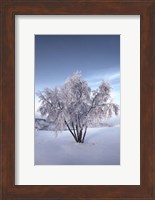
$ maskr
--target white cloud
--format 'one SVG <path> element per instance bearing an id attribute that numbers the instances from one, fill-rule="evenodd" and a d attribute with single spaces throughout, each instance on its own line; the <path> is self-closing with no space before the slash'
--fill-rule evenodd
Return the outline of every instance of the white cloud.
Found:
<path id="1" fill-rule="evenodd" d="M 93 75 L 89 77 L 86 77 L 86 79 L 88 82 L 91 88 L 92 87 L 94 89 L 98 87 L 102 80 L 108 81 L 111 82 L 120 78 L 120 73 L 116 72 L 118 73 L 111 74 L 107 74 L 101 73 L 102 74 Z"/>
<path id="2" fill-rule="evenodd" d="M 92 82 L 102 81 L 103 80 L 112 81 L 116 79 L 120 78 L 120 73 L 116 72 L 118 73 L 111 74 L 107 74 L 101 73 L 102 74 L 93 75 L 89 77 L 85 77 L 87 81 Z"/>
<path id="3" fill-rule="evenodd" d="M 111 81 L 116 79 L 120 78 L 120 73 L 116 73 L 108 76 L 107 74 L 107 79 Z"/>
<path id="4" fill-rule="evenodd" d="M 111 92 L 111 96 L 113 100 L 113 101 L 119 105 L 120 105 L 120 92 L 118 91 L 113 91 Z"/>

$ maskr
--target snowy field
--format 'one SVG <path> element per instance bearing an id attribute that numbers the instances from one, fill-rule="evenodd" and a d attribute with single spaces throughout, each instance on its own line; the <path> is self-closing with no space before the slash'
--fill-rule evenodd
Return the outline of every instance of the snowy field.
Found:
<path id="1" fill-rule="evenodd" d="M 73 138 L 69 131 L 64 131 L 56 134 L 55 132 L 49 131 L 35 131 L 35 165 L 120 165 L 120 129 L 119 125 L 114 127 L 90 128 L 88 129 L 84 144 L 76 143 Z"/>

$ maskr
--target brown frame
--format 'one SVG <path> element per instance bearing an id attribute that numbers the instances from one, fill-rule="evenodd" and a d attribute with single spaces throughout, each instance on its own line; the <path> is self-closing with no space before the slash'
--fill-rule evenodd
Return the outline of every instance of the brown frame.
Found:
<path id="1" fill-rule="evenodd" d="M 153 154 L 155 151 L 154 121 L 155 79 L 155 0 L 131 0 L 127 1 L 101 0 L 72 0 L 68 1 L 62 0 L 34 0 L 0 0 L 0 46 L 1 50 L 0 57 L 0 92 L 0 117 L 1 121 L 0 138 L 0 159 L 1 163 L 0 174 L 2 178 L 0 183 L 1 189 L 1 194 L 0 199 L 7 200 L 28 200 L 51 199 L 58 200 L 62 199 L 67 200 L 72 199 L 83 200 L 120 199 L 118 200 L 133 199 L 143 199 L 151 200 L 155 199 L 155 159 Z M 99 185 L 87 186 L 88 185 L 80 186 L 30 186 L 26 185 L 22 186 L 18 186 L 14 184 L 15 176 L 15 15 L 19 14 L 22 15 L 52 14 L 87 15 L 102 15 L 106 14 L 111 15 L 140 15 L 141 21 L 141 45 L 140 49 L 141 53 L 140 85 L 141 95 L 140 93 L 141 103 L 140 107 L 141 113 L 140 125 L 141 135 L 140 143 L 141 145 L 140 153 L 141 167 L 141 175 L 140 173 L 141 183 L 139 186 L 130 185 L 118 186 L 103 186 Z"/>

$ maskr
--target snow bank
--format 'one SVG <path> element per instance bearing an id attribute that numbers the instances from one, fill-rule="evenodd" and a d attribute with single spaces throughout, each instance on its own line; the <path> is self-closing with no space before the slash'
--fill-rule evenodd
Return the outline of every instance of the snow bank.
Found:
<path id="1" fill-rule="evenodd" d="M 55 134 L 55 132 L 49 131 L 35 131 L 35 165 L 120 165 L 120 128 L 118 125 L 114 127 L 90 128 L 88 129 L 87 134 L 85 139 L 85 143 L 81 144 L 75 142 L 72 136 L 69 131 L 65 131 Z"/>

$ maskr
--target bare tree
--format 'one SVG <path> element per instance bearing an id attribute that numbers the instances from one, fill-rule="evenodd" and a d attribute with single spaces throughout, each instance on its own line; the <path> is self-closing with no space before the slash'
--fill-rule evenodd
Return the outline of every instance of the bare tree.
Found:
<path id="1" fill-rule="evenodd" d="M 104 81 L 100 84 L 99 88 L 95 90 L 91 90 L 91 89 L 88 85 L 87 81 L 82 80 L 81 73 L 77 72 L 67 79 L 62 87 L 56 87 L 52 89 L 47 88 L 40 92 L 38 94 L 41 104 L 39 110 L 43 116 L 45 116 L 48 122 L 54 123 L 56 131 L 60 130 L 64 130 L 66 126 L 77 143 L 83 143 L 85 138 L 88 127 L 99 123 L 104 118 L 111 117 L 113 113 L 117 115 L 119 110 L 119 106 L 113 103 L 110 95 L 111 91 L 111 87 L 110 84 Z"/>

